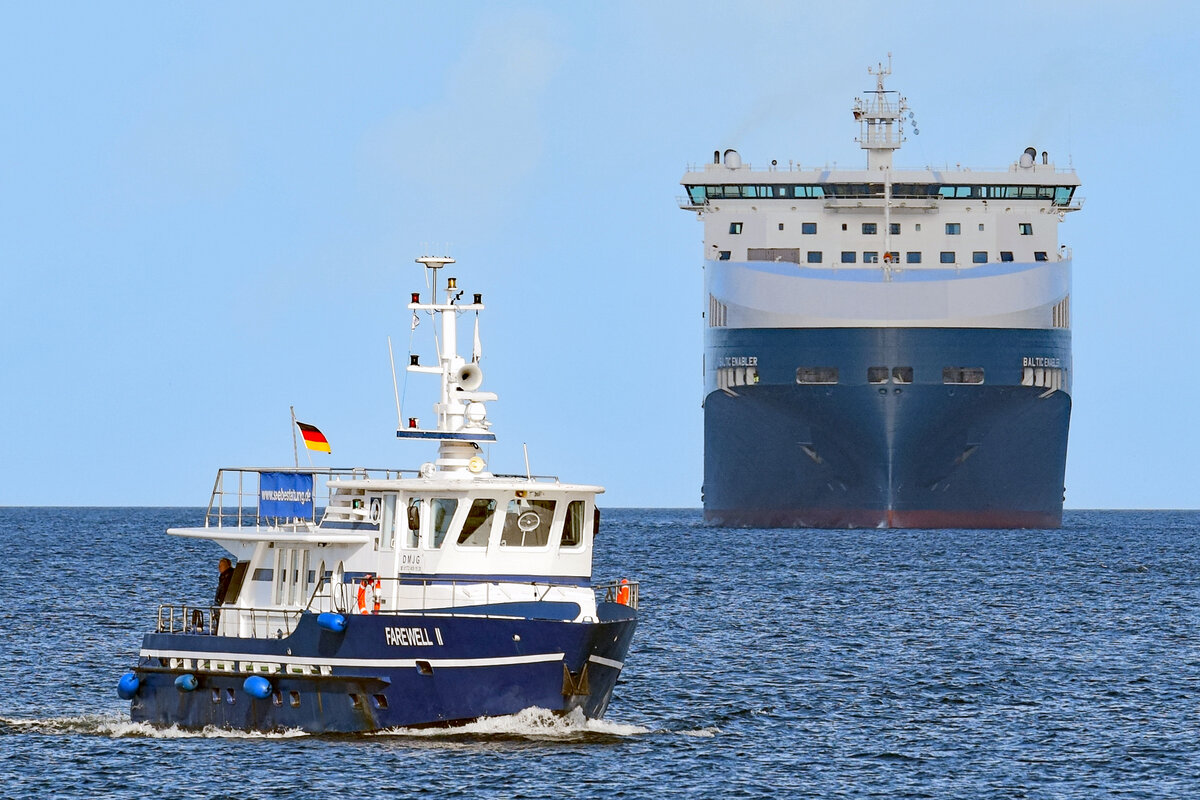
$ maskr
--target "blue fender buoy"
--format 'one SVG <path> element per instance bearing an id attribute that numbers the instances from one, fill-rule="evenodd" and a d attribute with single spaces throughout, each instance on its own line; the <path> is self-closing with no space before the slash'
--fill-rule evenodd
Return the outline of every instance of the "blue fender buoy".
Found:
<path id="1" fill-rule="evenodd" d="M 117 689 L 119 697 L 124 700 L 131 700 L 136 694 L 140 685 L 140 681 L 134 672 L 128 672 L 120 678 Z"/>
<path id="2" fill-rule="evenodd" d="M 260 699 L 264 699 L 271 695 L 272 689 L 270 682 L 265 678 L 256 674 L 245 679 L 243 686 L 245 692 L 255 698 Z"/>
<path id="3" fill-rule="evenodd" d="M 195 675 L 189 673 L 178 676 L 174 682 L 175 687 L 182 692 L 190 692 L 196 689 L 198 685 L 198 681 Z"/>
<path id="4" fill-rule="evenodd" d="M 320 627 L 331 632 L 338 633 L 344 632 L 347 622 L 345 615 L 338 613 L 328 612 L 324 612 L 318 615 L 317 622 Z"/>

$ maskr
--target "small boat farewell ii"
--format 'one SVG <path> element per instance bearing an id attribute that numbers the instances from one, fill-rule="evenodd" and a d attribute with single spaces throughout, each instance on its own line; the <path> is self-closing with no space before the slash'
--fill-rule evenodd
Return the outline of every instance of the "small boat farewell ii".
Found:
<path id="1" fill-rule="evenodd" d="M 216 605 L 160 605 L 155 630 L 144 636 L 136 666 L 118 681 L 118 695 L 130 701 L 131 720 L 161 726 L 266 731 L 351 732 L 460 723 L 535 707 L 597 719 L 606 711 L 636 627 L 639 587 L 633 580 L 591 581 L 593 548 L 601 516 L 595 505 L 600 486 L 563 483 L 555 478 L 490 473 L 481 445 L 495 441 L 485 405 L 497 395 L 480 389 L 478 314 L 484 307 L 480 293 L 467 302 L 451 276 L 438 299 L 438 271 L 454 259 L 422 256 L 434 293 L 426 301 L 415 291 L 408 306 L 415 323 L 424 313 L 436 318 L 437 364 L 426 365 L 410 354 L 408 371 L 441 376 L 435 428 L 423 429 L 415 416 L 399 427 L 397 438 L 437 441 L 438 457 L 414 470 L 307 468 L 226 468 L 219 470 L 202 528 L 170 528 L 170 535 L 214 540 L 237 560 L 219 584 L 225 591 Z M 475 313 L 475 356 L 468 361 L 457 353 L 457 317 Z M 305 443 L 329 450 L 323 434 L 307 425 Z"/>

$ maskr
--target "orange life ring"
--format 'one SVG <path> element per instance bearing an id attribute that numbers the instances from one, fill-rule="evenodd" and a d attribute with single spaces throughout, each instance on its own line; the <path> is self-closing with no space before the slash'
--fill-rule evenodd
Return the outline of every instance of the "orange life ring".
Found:
<path id="1" fill-rule="evenodd" d="M 884 262 L 886 263 L 890 263 L 893 261 L 892 254 L 888 252 L 884 254 Z"/>
<path id="2" fill-rule="evenodd" d="M 358 586 L 357 597 L 357 611 L 361 614 L 367 613 L 366 608 L 366 581 L 364 578 Z"/>
<path id="3" fill-rule="evenodd" d="M 373 587 L 373 613 L 379 614 L 381 607 L 381 581 L 376 577 Z"/>

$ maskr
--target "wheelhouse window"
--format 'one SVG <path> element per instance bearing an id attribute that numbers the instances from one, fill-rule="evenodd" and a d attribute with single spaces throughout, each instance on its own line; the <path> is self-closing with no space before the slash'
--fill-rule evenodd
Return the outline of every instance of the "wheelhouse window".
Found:
<path id="1" fill-rule="evenodd" d="M 947 367 L 943 369 L 943 384 L 982 384 L 984 381 L 984 369 L 980 367 Z"/>
<path id="2" fill-rule="evenodd" d="M 891 235 L 899 235 L 901 232 L 901 227 L 900 223 L 889 223 L 889 231 Z"/>
<path id="3" fill-rule="evenodd" d="M 838 367 L 799 367 L 796 373 L 796 381 L 800 384 L 838 384 Z"/>
<path id="4" fill-rule="evenodd" d="M 560 541 L 560 547 L 577 547 L 583 543 L 584 528 L 586 519 L 584 501 L 576 500 L 568 504 L 562 533 Z"/>
<path id="5" fill-rule="evenodd" d="M 725 261 L 730 260 L 731 256 L 731 251 L 720 251 L 718 260 Z"/>
<path id="6" fill-rule="evenodd" d="M 857 254 L 856 251 L 841 251 L 841 263 L 856 263 Z"/>
<path id="7" fill-rule="evenodd" d="M 458 538 L 458 545 L 465 547 L 486 547 L 498 504 L 497 499 L 487 498 L 475 498 L 469 510 Z"/>
<path id="8" fill-rule="evenodd" d="M 956 255 L 954 251 L 941 251 L 940 256 L 940 263 L 945 264 L 954 264 L 956 261 Z"/>
<path id="9" fill-rule="evenodd" d="M 741 234 L 743 227 L 743 222 L 730 222 L 729 233 L 732 234 Z"/>
<path id="10" fill-rule="evenodd" d="M 821 263 L 823 255 L 821 251 L 807 251 L 807 263 Z"/>
<path id="11" fill-rule="evenodd" d="M 961 227 L 960 223 L 945 223 L 945 231 L 946 235 L 960 235 L 961 231 Z"/>
<path id="12" fill-rule="evenodd" d="M 1035 261 L 1043 262 L 1048 261 L 1047 251 L 1035 251 L 1034 255 Z"/>
<path id="13" fill-rule="evenodd" d="M 877 251 L 863 251 L 863 263 L 878 263 L 879 255 Z"/>
<path id="14" fill-rule="evenodd" d="M 905 253 L 906 263 L 913 264 L 917 264 L 921 263 L 921 252 L 917 251 L 910 251 Z"/>
<path id="15" fill-rule="evenodd" d="M 411 498 L 408 504 L 407 511 L 407 533 L 405 543 L 406 546 L 412 548 L 418 545 L 419 539 L 421 508 L 423 501 L 418 498 Z"/>
<path id="16" fill-rule="evenodd" d="M 512 547 L 543 547 L 549 543 L 551 526 L 554 514 L 555 500 L 535 500 L 524 498 L 518 498 L 509 501 L 501 538 L 501 545 Z"/>
<path id="17" fill-rule="evenodd" d="M 802 222 L 802 234 L 810 235 L 817 233 L 817 223 L 813 222 Z"/>
<path id="18" fill-rule="evenodd" d="M 987 263 L 988 259 L 987 252 L 985 251 L 974 251 L 972 255 L 972 263 Z"/>
<path id="19" fill-rule="evenodd" d="M 873 235 L 877 234 L 877 224 L 873 222 L 864 222 L 862 225 L 862 234 L 867 235 Z"/>
<path id="20" fill-rule="evenodd" d="M 1000 262 L 1012 262 L 1014 259 L 1012 251 L 1000 251 Z"/>
<path id="21" fill-rule="evenodd" d="M 458 504 L 458 500 L 454 498 L 433 498 L 431 502 L 430 510 L 431 516 L 431 529 L 432 535 L 430 544 L 434 548 L 440 548 L 448 532 Z"/>

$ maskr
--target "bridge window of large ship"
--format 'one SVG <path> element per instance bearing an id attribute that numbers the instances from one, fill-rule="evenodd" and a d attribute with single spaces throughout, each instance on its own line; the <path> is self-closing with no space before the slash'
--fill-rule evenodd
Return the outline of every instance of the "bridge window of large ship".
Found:
<path id="1" fill-rule="evenodd" d="M 807 235 L 817 234 L 817 223 L 813 222 L 802 222 L 802 234 Z M 782 229 L 782 224 L 779 228 Z"/>
<path id="2" fill-rule="evenodd" d="M 582 544 L 585 520 L 585 502 L 576 499 L 568 504 L 565 520 L 560 542 L 560 547 L 576 547 Z"/>
<path id="3" fill-rule="evenodd" d="M 961 231 L 961 227 L 960 223 L 945 223 L 945 231 L 946 235 L 960 235 Z"/>
<path id="4" fill-rule="evenodd" d="M 1011 262 L 1014 260 L 1012 251 L 1000 251 L 1000 258 L 1001 262 Z"/>
<path id="5" fill-rule="evenodd" d="M 841 251 L 841 263 L 856 263 L 856 258 L 857 256 L 856 251 Z"/>
<path id="6" fill-rule="evenodd" d="M 796 373 L 796 381 L 800 384 L 838 384 L 838 367 L 799 367 Z"/>
<path id="7" fill-rule="evenodd" d="M 901 225 L 898 223 L 889 223 L 889 231 L 891 235 L 899 235 L 901 232 Z"/>
<path id="8" fill-rule="evenodd" d="M 441 547 L 449 528 L 459 501 L 453 498 L 433 498 L 431 502 L 431 517 L 432 539 L 431 546 L 436 549 Z"/>
<path id="9" fill-rule="evenodd" d="M 972 263 L 987 263 L 988 259 L 986 251 L 974 251 L 972 255 Z"/>
<path id="10" fill-rule="evenodd" d="M 1034 255 L 1035 261 L 1039 261 L 1043 262 L 1048 261 L 1047 252 L 1045 251 L 1035 251 Z"/>
<path id="11" fill-rule="evenodd" d="M 909 367 L 897 367 L 893 368 L 892 372 L 893 382 L 901 384 L 911 384 L 913 381 L 913 369 L 910 365 Z"/>
<path id="12" fill-rule="evenodd" d="M 807 251 L 807 263 L 822 263 L 822 251 Z"/>
<path id="13" fill-rule="evenodd" d="M 718 260 L 725 261 L 730 260 L 731 256 L 731 251 L 719 251 L 719 256 Z"/>
<path id="14" fill-rule="evenodd" d="M 1020 235 L 1033 235 L 1032 227 L 1032 223 L 1019 223 L 1019 227 Z"/>
<path id="15" fill-rule="evenodd" d="M 501 536 L 501 545 L 520 547 L 543 547 L 548 544 L 554 513 L 555 500 L 536 500 L 521 498 L 509 502 Z"/>
<path id="16" fill-rule="evenodd" d="M 954 251 L 941 251 L 940 256 L 940 263 L 947 264 L 952 264 L 956 262 L 956 255 Z"/>
<path id="17" fill-rule="evenodd" d="M 867 374 L 867 379 L 869 384 L 880 384 L 887 383 L 889 375 L 889 371 L 887 367 L 868 367 Z"/>
<path id="18" fill-rule="evenodd" d="M 488 541 L 498 503 L 497 500 L 490 498 L 477 498 L 472 502 L 458 539 L 458 545 L 466 547 L 487 547 Z"/>
<path id="19" fill-rule="evenodd" d="M 943 384 L 982 384 L 984 381 L 984 369 L 973 367 L 947 367 L 943 369 Z"/>
<path id="20" fill-rule="evenodd" d="M 921 263 L 921 252 L 917 251 L 916 252 L 910 251 L 905 253 L 906 259 L 906 263 L 914 264 Z"/>
<path id="21" fill-rule="evenodd" d="M 871 264 L 878 263 L 878 251 L 863 251 L 863 263 Z"/>
<path id="22" fill-rule="evenodd" d="M 730 222 L 729 233 L 732 234 L 741 234 L 743 227 L 743 222 Z"/>
<path id="23" fill-rule="evenodd" d="M 863 222 L 862 225 L 862 234 L 867 235 L 875 235 L 877 232 L 877 224 L 872 222 Z"/>

